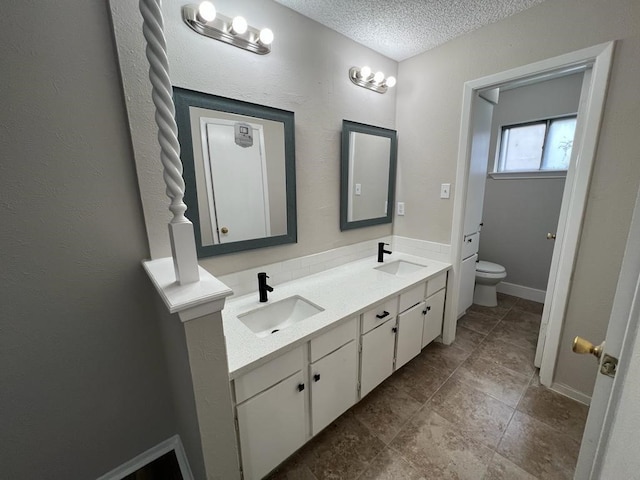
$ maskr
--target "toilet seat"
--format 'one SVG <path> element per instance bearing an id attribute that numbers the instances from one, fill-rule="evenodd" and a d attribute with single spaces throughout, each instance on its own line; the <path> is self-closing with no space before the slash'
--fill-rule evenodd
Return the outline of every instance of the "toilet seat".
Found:
<path id="1" fill-rule="evenodd" d="M 506 270 L 504 266 L 494 263 L 486 261 L 480 261 L 476 263 L 476 272 L 494 275 L 504 274 Z"/>

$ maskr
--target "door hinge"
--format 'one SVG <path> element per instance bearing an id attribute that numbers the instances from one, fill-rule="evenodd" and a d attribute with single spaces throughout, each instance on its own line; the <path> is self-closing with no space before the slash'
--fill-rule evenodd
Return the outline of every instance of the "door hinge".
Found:
<path id="1" fill-rule="evenodd" d="M 618 359 L 606 353 L 603 356 L 602 362 L 600 368 L 600 373 L 611 377 L 615 377 L 616 371 L 617 369 Z"/>

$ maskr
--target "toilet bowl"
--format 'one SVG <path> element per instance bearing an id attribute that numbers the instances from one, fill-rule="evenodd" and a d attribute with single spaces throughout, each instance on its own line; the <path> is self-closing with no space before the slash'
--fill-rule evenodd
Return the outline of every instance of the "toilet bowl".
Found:
<path id="1" fill-rule="evenodd" d="M 495 263 L 484 261 L 479 261 L 476 265 L 475 285 L 473 303 L 478 305 L 492 307 L 497 306 L 497 296 L 496 285 L 506 278 L 506 269 L 501 265 Z"/>

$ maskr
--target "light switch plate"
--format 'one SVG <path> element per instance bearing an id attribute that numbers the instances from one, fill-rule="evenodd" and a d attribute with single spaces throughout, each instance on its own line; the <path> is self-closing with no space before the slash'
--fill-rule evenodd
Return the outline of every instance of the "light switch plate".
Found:
<path id="1" fill-rule="evenodd" d="M 397 205 L 397 213 L 400 217 L 401 216 L 405 215 L 405 203 L 403 202 L 398 202 Z"/>
<path id="2" fill-rule="evenodd" d="M 450 194 L 451 184 L 449 183 L 445 183 L 441 184 L 441 189 L 440 198 L 445 199 L 446 199 L 450 198 Z"/>
<path id="3" fill-rule="evenodd" d="M 361 196 L 361 184 L 357 183 L 356 185 L 355 183 L 355 195 L 359 196 L 360 194 Z"/>

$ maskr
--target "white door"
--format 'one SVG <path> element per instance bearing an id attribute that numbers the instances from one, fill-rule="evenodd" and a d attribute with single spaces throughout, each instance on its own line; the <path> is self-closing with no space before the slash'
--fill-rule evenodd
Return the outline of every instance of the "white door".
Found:
<path id="1" fill-rule="evenodd" d="M 304 378 L 301 370 L 276 385 L 241 404 L 237 408 L 239 437 L 242 456 L 244 478 L 248 480 L 260 479 L 304 444 L 306 433 Z"/>
<path id="2" fill-rule="evenodd" d="M 477 91 L 473 97 L 472 110 L 472 142 L 469 162 L 469 173 L 464 224 L 464 235 L 469 235 L 479 231 L 482 220 L 482 214 L 487 172 L 490 140 L 493 111 L 493 104 L 478 96 Z"/>
<path id="3" fill-rule="evenodd" d="M 392 374 L 396 331 L 396 319 L 393 318 L 362 336 L 361 369 L 361 397 L 365 396 L 385 379 Z"/>
<path id="4" fill-rule="evenodd" d="M 640 372 L 640 277 L 640 194 L 637 199 L 608 327 L 605 342 L 604 353 L 616 357 L 619 361 L 615 378 L 598 373 L 586 425 L 575 475 L 575 479 L 626 479 L 639 478 L 640 460 L 637 444 L 637 433 L 640 429 L 640 388 L 637 383 Z M 594 363 L 594 371 L 600 368 Z M 584 361 L 592 361 L 590 357 Z"/>
<path id="5" fill-rule="evenodd" d="M 312 429 L 313 435 L 317 434 L 339 416 L 356 403 L 357 399 L 357 385 L 358 363 L 356 341 L 351 342 L 319 360 L 310 366 Z"/>
<path id="6" fill-rule="evenodd" d="M 421 302 L 398 316 L 397 346 L 396 351 L 395 369 L 397 370 L 413 358 L 419 354 L 422 348 L 422 339 L 424 320 L 423 312 L 425 308 L 425 303 Z"/>
<path id="7" fill-rule="evenodd" d="M 443 289 L 427 298 L 425 302 L 424 317 L 424 323 L 422 339 L 422 349 L 436 338 L 441 335 L 444 312 L 445 290 Z"/>
<path id="8" fill-rule="evenodd" d="M 212 214 L 212 224 L 218 227 L 214 231 L 214 243 L 226 243 L 265 237 L 270 234 L 269 208 L 266 163 L 263 137 L 261 127 L 250 125 L 253 133 L 253 144 L 249 146 L 242 146 L 236 143 L 235 122 L 217 120 L 215 124 L 212 119 L 206 125 L 207 150 L 210 169 L 213 204 L 209 207 Z"/>
<path id="9" fill-rule="evenodd" d="M 458 300 L 458 318 L 472 305 L 475 284 L 476 262 L 478 258 L 477 254 L 474 255 L 463 260 L 460 269 L 460 290 Z"/>

